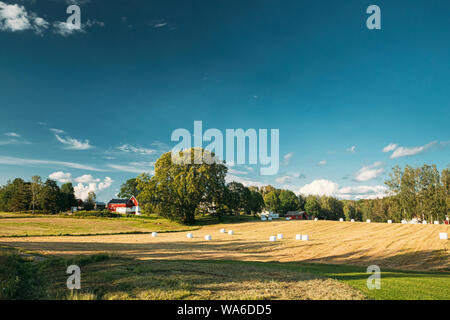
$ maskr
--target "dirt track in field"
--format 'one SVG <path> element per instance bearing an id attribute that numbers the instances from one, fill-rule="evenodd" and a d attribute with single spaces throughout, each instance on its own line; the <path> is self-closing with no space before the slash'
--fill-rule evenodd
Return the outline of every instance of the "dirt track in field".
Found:
<path id="1" fill-rule="evenodd" d="M 345 264 L 366 266 L 374 264 L 384 268 L 419 270 L 450 270 L 449 240 L 439 240 L 439 232 L 450 232 L 450 227 L 443 225 L 411 225 L 376 223 L 362 223 L 319 221 L 274 221 L 270 222 L 258 222 L 224 225 L 208 226 L 193 232 L 194 239 L 186 239 L 186 232 L 172 233 L 160 233 L 155 239 L 148 234 L 93 236 L 68 236 L 5 238 L 0 239 L 0 243 L 48 254 L 64 256 L 105 252 L 131 256 L 141 259 L 220 259 L 258 261 L 299 261 L 313 263 Z M 308 234 L 311 241 L 295 241 L 295 234 Z M 269 236 L 282 233 L 285 239 L 269 242 Z M 234 230 L 234 235 L 223 234 L 218 231 L 222 228 Z M 205 234 L 213 236 L 211 241 L 204 241 Z"/>

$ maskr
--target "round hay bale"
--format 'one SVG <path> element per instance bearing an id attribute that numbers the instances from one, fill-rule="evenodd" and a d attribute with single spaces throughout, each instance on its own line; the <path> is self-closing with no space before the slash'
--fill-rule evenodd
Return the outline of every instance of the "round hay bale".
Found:
<path id="1" fill-rule="evenodd" d="M 301 234 L 297 234 L 295 237 L 296 240 L 302 240 L 302 235 Z"/>
<path id="2" fill-rule="evenodd" d="M 211 235 L 205 235 L 204 239 L 208 241 L 212 239 Z"/>
<path id="3" fill-rule="evenodd" d="M 157 237 L 158 233 L 157 235 L 157 232 L 152 232 L 151 236 L 152 234 L 152 237 Z"/>
<path id="4" fill-rule="evenodd" d="M 371 223 L 371 220 L 369 219 L 366 220 L 367 223 Z"/>
<path id="5" fill-rule="evenodd" d="M 281 234 L 277 234 L 277 238 L 279 239 L 283 239 L 283 234 L 279 233 Z"/>
<path id="6" fill-rule="evenodd" d="M 315 218 L 314 221 L 318 221 L 318 218 Z"/>
<path id="7" fill-rule="evenodd" d="M 448 234 L 443 232 L 438 234 L 440 235 L 439 236 L 440 240 L 448 240 Z"/>
<path id="8" fill-rule="evenodd" d="M 187 238 L 192 239 L 193 237 L 193 233 L 187 233 Z"/>
<path id="9" fill-rule="evenodd" d="M 228 233 L 229 235 L 233 235 L 234 233 L 234 231 L 233 230 L 229 230 Z"/>
<path id="10" fill-rule="evenodd" d="M 220 228 L 220 233 L 226 233 L 226 231 L 223 227 L 221 230 Z"/>
<path id="11" fill-rule="evenodd" d="M 274 242 L 275 242 L 277 238 L 275 237 L 277 236 L 270 236 L 269 239 L 269 241 Z"/>
<path id="12" fill-rule="evenodd" d="M 353 219 L 351 219 L 351 222 L 355 222 L 355 220 Z"/>
<path id="13" fill-rule="evenodd" d="M 434 221 L 435 226 L 436 225 L 439 225 L 439 221 L 435 220 L 437 221 Z"/>
<path id="14" fill-rule="evenodd" d="M 387 222 L 388 224 L 392 224 L 392 220 L 388 220 Z"/>
<path id="15" fill-rule="evenodd" d="M 307 235 L 302 235 L 302 241 L 309 241 L 309 236 Z"/>

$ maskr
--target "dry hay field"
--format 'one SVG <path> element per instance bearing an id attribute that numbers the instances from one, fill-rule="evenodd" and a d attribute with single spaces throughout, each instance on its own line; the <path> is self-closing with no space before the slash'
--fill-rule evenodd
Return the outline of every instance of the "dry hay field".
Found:
<path id="1" fill-rule="evenodd" d="M 0 243 L 20 249 L 64 257 L 105 253 L 132 257 L 141 260 L 229 260 L 271 262 L 293 262 L 340 264 L 360 266 L 378 265 L 382 268 L 427 271 L 450 271 L 449 240 L 439 240 L 439 232 L 450 232 L 449 225 L 411 225 L 378 223 L 319 221 L 273 221 L 271 222 L 251 222 L 205 226 L 193 232 L 195 238 L 187 239 L 186 232 L 160 233 L 155 238 L 148 234 L 128 234 L 81 236 L 0 237 Z M 295 241 L 295 234 L 308 234 L 311 241 Z M 269 243 L 269 236 L 283 233 L 284 239 Z M 219 233 L 220 228 L 234 231 L 234 235 Z M 206 234 L 213 236 L 211 241 L 203 240 Z"/>

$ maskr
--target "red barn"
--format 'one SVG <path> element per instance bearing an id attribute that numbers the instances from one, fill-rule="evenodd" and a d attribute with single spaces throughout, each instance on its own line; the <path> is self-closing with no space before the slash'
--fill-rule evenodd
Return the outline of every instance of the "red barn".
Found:
<path id="1" fill-rule="evenodd" d="M 139 204 L 137 200 L 133 195 L 130 199 L 113 199 L 108 202 L 107 206 L 108 210 L 112 212 L 125 213 L 131 213 L 140 214 L 139 209 Z"/>
<path id="2" fill-rule="evenodd" d="M 307 213 L 304 211 L 300 212 L 296 211 L 290 211 L 285 214 L 285 217 L 290 219 L 291 220 L 307 220 L 308 218 Z"/>

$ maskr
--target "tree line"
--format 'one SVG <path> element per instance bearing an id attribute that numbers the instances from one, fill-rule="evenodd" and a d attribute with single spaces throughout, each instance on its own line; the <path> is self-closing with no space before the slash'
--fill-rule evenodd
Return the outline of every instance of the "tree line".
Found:
<path id="1" fill-rule="evenodd" d="M 8 181 L 5 185 L 0 187 L 0 211 L 11 212 L 22 212 L 27 211 L 53 214 L 69 210 L 72 207 L 78 206 L 79 200 L 76 199 L 72 183 L 63 183 L 60 188 L 55 180 L 47 179 L 44 183 L 41 177 L 37 176 L 33 176 L 30 181 L 25 181 L 21 178 L 17 178 L 12 181 Z M 95 205 L 95 201 L 96 197 L 94 192 L 90 192 L 87 200 L 82 203 L 85 210 L 92 210 Z"/>
<path id="2" fill-rule="evenodd" d="M 385 182 L 388 187 L 388 191 L 385 197 L 379 199 L 341 200 L 331 196 L 297 195 L 289 190 L 278 189 L 272 186 L 257 187 L 253 186 L 247 187 L 238 182 L 225 183 L 225 178 L 228 168 L 222 163 L 205 164 L 194 159 L 199 153 L 189 151 L 180 152 L 181 157 L 191 156 L 191 164 L 174 164 L 171 159 L 171 152 L 166 153 L 156 162 L 154 176 L 143 174 L 123 185 L 122 191 L 131 190 L 137 194 L 139 202 L 146 212 L 153 212 L 170 219 L 189 224 L 193 222 L 197 214 L 205 213 L 216 215 L 219 219 L 226 214 L 256 214 L 265 209 L 279 213 L 283 215 L 289 211 L 306 211 L 310 218 L 337 220 L 341 218 L 348 220 L 363 221 L 367 219 L 377 222 L 385 221 L 389 219 L 398 222 L 404 219 L 418 218 L 429 221 L 436 220 L 443 221 L 448 217 L 450 205 L 450 178 L 449 169 L 444 169 L 440 174 L 435 165 L 415 168 L 408 166 L 406 168 L 394 167 L 389 179 Z M 203 154 L 209 151 L 203 150 Z"/>

